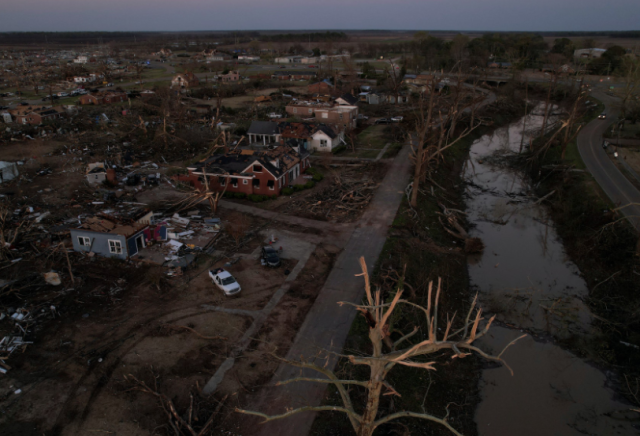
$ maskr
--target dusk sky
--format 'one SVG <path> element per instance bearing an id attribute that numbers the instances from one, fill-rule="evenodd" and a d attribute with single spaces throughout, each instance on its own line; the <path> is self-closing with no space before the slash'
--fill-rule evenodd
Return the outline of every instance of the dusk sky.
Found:
<path id="1" fill-rule="evenodd" d="M 162 30 L 175 31 L 179 30 L 340 29 L 400 29 L 451 30 L 506 30 L 513 31 L 536 30 L 636 30 L 640 28 L 640 0 L 327 0 L 315 1 L 293 0 L 36 0 L 21 0 L 12 2 L 6 1 L 0 8 L 0 31 L 19 31 L 134 30 L 143 31 Z"/>

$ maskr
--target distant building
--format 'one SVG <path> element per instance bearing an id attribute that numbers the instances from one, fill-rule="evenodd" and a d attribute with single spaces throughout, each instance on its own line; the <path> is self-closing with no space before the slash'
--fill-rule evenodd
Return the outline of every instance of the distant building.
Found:
<path id="1" fill-rule="evenodd" d="M 198 86 L 199 84 L 199 80 L 196 75 L 190 72 L 181 73 L 176 75 L 172 80 L 172 87 L 188 88 Z"/>
<path id="2" fill-rule="evenodd" d="M 600 58 L 606 51 L 606 49 L 598 48 L 587 48 L 583 49 L 578 49 L 574 51 L 574 58 L 584 58 L 582 59 Z"/>
<path id="3" fill-rule="evenodd" d="M 310 71 L 276 71 L 272 76 L 272 78 L 280 80 L 312 80 L 317 77 L 317 73 Z"/>
<path id="4" fill-rule="evenodd" d="M 323 81 L 311 84 L 307 86 L 307 90 L 308 94 L 333 94 L 335 91 L 335 87 L 331 82 L 327 80 L 323 80 Z"/>
<path id="5" fill-rule="evenodd" d="M 84 95 L 79 98 L 80 104 L 85 105 L 93 104 L 94 105 L 109 104 L 126 101 L 128 97 L 126 93 L 122 92 L 114 91 L 100 91 L 100 92 Z"/>
<path id="6" fill-rule="evenodd" d="M 57 107 L 33 106 L 20 106 L 16 108 L 8 110 L 13 122 L 21 124 L 39 125 L 46 121 L 50 121 L 56 119 L 61 118 L 65 112 L 63 108 L 59 106 Z"/>
<path id="7" fill-rule="evenodd" d="M 239 81 L 240 77 L 239 72 L 237 71 L 230 71 L 226 74 L 218 76 L 218 79 L 223 82 L 234 82 Z"/>
<path id="8" fill-rule="evenodd" d="M 239 55 L 238 57 L 238 61 L 241 62 L 247 63 L 258 62 L 260 61 L 260 57 L 259 56 L 245 55 Z"/>
<path id="9" fill-rule="evenodd" d="M 285 109 L 288 114 L 295 117 L 299 117 L 303 118 L 315 116 L 318 122 L 325 124 L 332 124 L 338 126 L 341 130 L 345 128 L 355 128 L 357 122 L 358 106 L 340 105 L 335 106 L 331 104 L 325 103 L 296 102 L 287 105 Z"/>

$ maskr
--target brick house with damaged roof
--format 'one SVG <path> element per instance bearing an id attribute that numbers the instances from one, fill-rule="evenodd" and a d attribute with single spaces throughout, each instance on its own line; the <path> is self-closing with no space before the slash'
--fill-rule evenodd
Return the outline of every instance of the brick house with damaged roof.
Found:
<path id="1" fill-rule="evenodd" d="M 83 105 L 87 105 L 91 104 L 95 105 L 108 104 L 126 101 L 128 98 L 126 92 L 110 91 L 100 91 L 98 92 L 81 96 L 78 101 Z"/>
<path id="2" fill-rule="evenodd" d="M 282 189 L 288 186 L 306 170 L 310 165 L 308 152 L 297 153 L 292 147 L 281 145 L 272 150 L 257 151 L 251 150 L 238 150 L 215 156 L 199 162 L 187 168 L 189 172 L 189 176 L 177 176 L 178 180 L 188 182 L 198 189 L 204 189 L 204 177 L 208 177 L 209 188 L 214 191 L 225 191 L 225 192 L 274 196 L 280 195 Z"/>
<path id="3" fill-rule="evenodd" d="M 61 106 L 54 107 L 36 106 L 20 106 L 16 108 L 8 110 L 8 112 L 11 116 L 14 122 L 21 124 L 39 125 L 46 121 L 57 119 L 62 117 L 65 112 Z"/>

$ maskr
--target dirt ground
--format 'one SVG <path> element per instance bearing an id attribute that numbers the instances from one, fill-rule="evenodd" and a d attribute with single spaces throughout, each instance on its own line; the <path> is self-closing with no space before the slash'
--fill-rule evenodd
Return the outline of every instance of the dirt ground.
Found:
<path id="1" fill-rule="evenodd" d="M 135 266 L 117 262 L 133 278 L 141 279 L 138 285 L 115 297 L 96 299 L 91 295 L 77 298 L 75 310 L 53 320 L 25 351 L 11 356 L 9 373 L 0 379 L 1 416 L 2 435 L 81 435 L 99 432 L 122 435 L 151 435 L 160 433 L 168 420 L 154 396 L 134 388 L 134 380 L 139 380 L 170 398 L 177 410 L 187 410 L 192 395 L 203 417 L 211 413 L 216 398 L 229 395 L 216 427 L 235 428 L 238 424 L 232 407 L 244 403 L 255 387 L 267 381 L 277 366 L 277 361 L 265 359 L 265 351 L 277 346 L 278 353 L 285 352 L 316 297 L 340 249 L 332 245 L 318 245 L 288 291 L 267 319 L 240 360 L 227 375 L 215 396 L 207 399 L 199 392 L 226 358 L 253 321 L 251 313 L 261 311 L 286 280 L 285 270 L 292 271 L 299 261 L 286 255 L 282 266 L 274 269 L 261 266 L 257 255 L 266 235 L 260 235 L 247 243 L 234 257 L 240 260 L 226 267 L 244 288 L 238 297 L 228 298 L 213 286 L 208 275 L 208 269 L 225 265 L 228 260 L 202 256 L 194 269 L 188 270 L 182 277 L 169 280 L 155 277 L 165 272 L 159 267 Z M 318 240 L 316 235 L 300 235 L 304 239 Z M 102 277 L 105 271 L 97 272 L 87 276 Z"/>

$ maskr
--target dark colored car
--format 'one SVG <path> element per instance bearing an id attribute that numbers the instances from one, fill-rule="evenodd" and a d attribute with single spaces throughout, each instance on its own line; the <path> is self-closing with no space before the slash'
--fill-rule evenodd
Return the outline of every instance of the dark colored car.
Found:
<path id="1" fill-rule="evenodd" d="M 390 119 L 386 118 L 381 118 L 377 120 L 376 120 L 374 124 L 390 124 L 392 121 Z"/>
<path id="2" fill-rule="evenodd" d="M 279 255 L 277 251 L 273 247 L 269 246 L 262 247 L 262 252 L 261 257 L 265 262 L 267 266 L 273 267 L 277 267 L 281 264 Z"/>
<path id="3" fill-rule="evenodd" d="M 22 102 L 20 103 L 19 104 L 19 105 L 23 106 L 27 106 L 30 104 L 27 102 Z"/>

